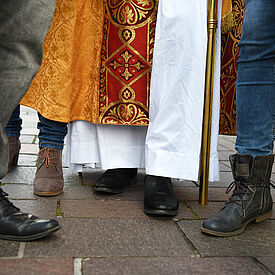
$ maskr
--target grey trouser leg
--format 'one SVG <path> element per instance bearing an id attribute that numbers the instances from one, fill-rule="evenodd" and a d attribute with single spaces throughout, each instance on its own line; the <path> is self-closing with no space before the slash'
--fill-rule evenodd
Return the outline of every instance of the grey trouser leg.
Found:
<path id="1" fill-rule="evenodd" d="M 42 58 L 42 44 L 50 26 L 55 7 L 55 0 L 1 0 L 0 3 L 0 179 L 4 177 L 7 172 L 8 154 L 7 139 L 4 132 L 4 128 L 10 117 L 12 112 L 20 101 L 27 91 L 31 83 L 41 64 Z"/>

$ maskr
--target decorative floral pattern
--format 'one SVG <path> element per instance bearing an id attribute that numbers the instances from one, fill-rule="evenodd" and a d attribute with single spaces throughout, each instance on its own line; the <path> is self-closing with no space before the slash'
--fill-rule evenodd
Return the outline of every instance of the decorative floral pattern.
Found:
<path id="1" fill-rule="evenodd" d="M 233 10 L 237 24 L 236 25 L 231 32 L 225 35 L 222 35 L 222 48 L 221 71 L 221 91 L 220 124 L 220 134 L 235 135 L 236 133 L 236 90 L 237 68 L 237 63 L 239 51 L 238 45 L 241 35 L 242 26 L 244 17 L 244 12 L 245 0 L 233 0 Z"/>
<path id="2" fill-rule="evenodd" d="M 139 27 L 139 24 L 147 21 L 153 13 L 156 5 L 156 0 L 108 0 L 108 9 L 113 23 L 117 23 L 121 26 L 134 26 Z"/>
<path id="3" fill-rule="evenodd" d="M 156 21 L 156 14 L 157 0 L 109 0 L 106 4 L 103 43 L 101 55 L 102 60 L 100 82 L 99 107 L 99 123 L 134 125 L 148 125 L 149 121 L 149 88 Z"/>

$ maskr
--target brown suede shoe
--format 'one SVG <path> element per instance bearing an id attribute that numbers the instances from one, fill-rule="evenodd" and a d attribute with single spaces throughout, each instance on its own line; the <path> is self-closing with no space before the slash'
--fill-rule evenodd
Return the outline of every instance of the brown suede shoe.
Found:
<path id="1" fill-rule="evenodd" d="M 63 191 L 64 181 L 63 177 L 62 164 L 62 150 L 58 150 L 49 148 L 44 148 L 40 150 L 38 154 L 37 169 L 34 181 L 34 194 L 41 196 L 55 196 L 61 194 Z"/>
<path id="2" fill-rule="evenodd" d="M 9 157 L 8 168 L 8 172 L 10 172 L 14 166 L 17 166 L 19 154 L 19 152 L 21 148 L 21 143 L 19 137 L 8 137 L 9 151 Z"/>

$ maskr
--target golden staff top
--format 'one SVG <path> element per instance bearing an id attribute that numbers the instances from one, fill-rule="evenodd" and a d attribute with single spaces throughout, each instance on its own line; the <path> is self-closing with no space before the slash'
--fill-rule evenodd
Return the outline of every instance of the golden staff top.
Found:
<path id="1" fill-rule="evenodd" d="M 206 205 L 208 201 L 208 193 L 209 171 L 210 153 L 211 131 L 212 116 L 213 96 L 214 72 L 215 59 L 216 41 L 216 32 L 218 24 L 217 15 L 217 8 L 218 0 L 208 0 L 208 20 L 207 24 L 208 30 L 208 39 L 206 68 L 205 89 L 204 109 L 203 120 L 202 145 L 201 152 L 200 175 L 200 194 L 199 201 L 201 205 Z"/>

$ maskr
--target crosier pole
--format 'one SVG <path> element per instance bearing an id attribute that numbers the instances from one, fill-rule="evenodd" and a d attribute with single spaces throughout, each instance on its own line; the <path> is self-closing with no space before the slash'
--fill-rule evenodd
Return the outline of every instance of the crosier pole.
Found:
<path id="1" fill-rule="evenodd" d="M 212 116 L 213 96 L 214 70 L 215 60 L 216 38 L 216 32 L 218 23 L 217 16 L 217 8 L 218 0 L 208 0 L 208 19 L 207 23 L 208 33 L 207 59 L 206 67 L 205 88 L 204 110 L 203 119 L 203 124 L 202 141 L 201 152 L 200 175 L 200 184 L 199 201 L 201 205 L 206 205 L 208 202 L 208 194 L 209 172 L 210 153 L 211 131 Z"/>

